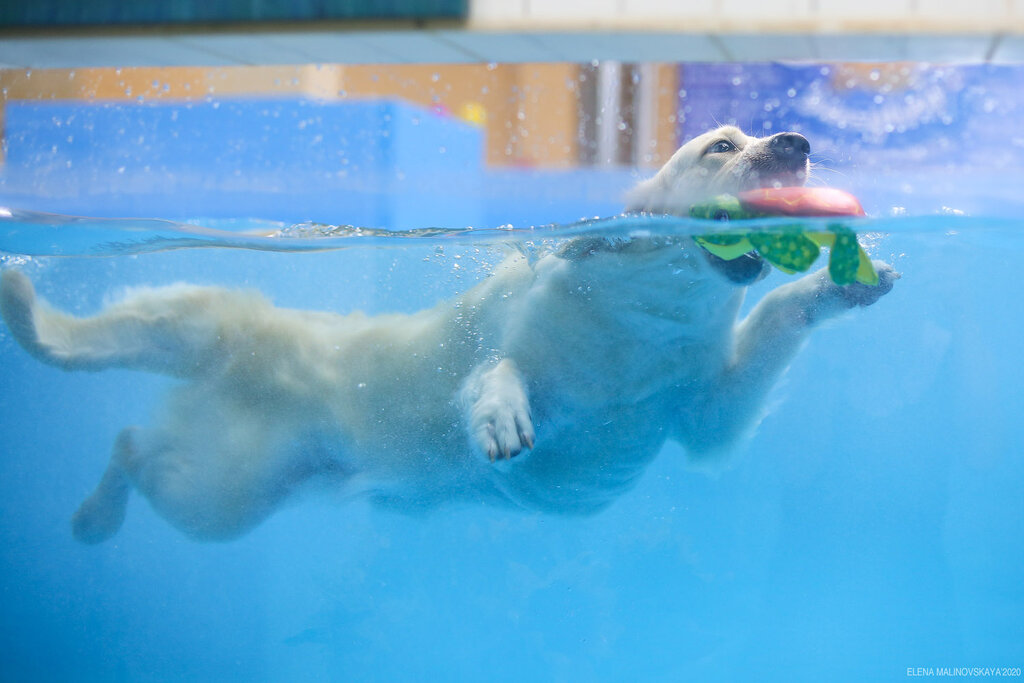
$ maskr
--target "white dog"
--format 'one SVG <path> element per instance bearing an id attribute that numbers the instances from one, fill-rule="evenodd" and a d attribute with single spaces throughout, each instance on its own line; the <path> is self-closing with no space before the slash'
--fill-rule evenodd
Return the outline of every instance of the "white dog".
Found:
<path id="1" fill-rule="evenodd" d="M 186 285 L 140 290 L 91 318 L 74 318 L 37 299 L 29 279 L 15 270 L 3 272 L 0 308 L 16 340 L 37 359 L 68 370 L 130 368 L 168 374 L 182 379 L 153 427 L 123 429 L 101 482 L 73 516 L 73 534 L 82 542 L 99 543 L 119 531 L 131 489 L 137 489 L 171 523 L 196 539 L 227 540 L 252 529 L 299 489 L 317 482 L 391 506 L 421 507 L 451 500 L 483 500 L 558 512 L 584 513 L 600 510 L 633 484 L 668 438 L 682 443 L 692 458 L 708 458 L 733 442 L 758 420 L 766 395 L 815 324 L 854 306 L 871 304 L 890 289 L 897 273 L 878 261 L 879 285 L 838 287 L 823 270 L 774 289 L 739 323 L 736 318 L 747 285 L 769 268 L 754 255 L 726 262 L 705 252 L 688 237 L 637 237 L 620 241 L 581 237 L 532 263 L 518 254 L 505 260 L 491 276 L 453 301 L 410 315 L 335 314 L 278 309 L 257 293 Z M 691 203 L 714 194 L 761 186 L 802 184 L 808 172 L 808 142 L 796 133 L 754 139 L 726 126 L 691 140 L 650 180 L 635 188 L 629 209 L 685 215 Z"/>

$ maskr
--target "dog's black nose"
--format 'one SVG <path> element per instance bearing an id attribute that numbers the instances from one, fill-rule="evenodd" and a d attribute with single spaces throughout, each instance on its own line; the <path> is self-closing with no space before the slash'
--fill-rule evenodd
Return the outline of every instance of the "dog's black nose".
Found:
<path id="1" fill-rule="evenodd" d="M 775 156 L 781 161 L 801 161 L 806 160 L 810 152 L 810 145 L 808 140 L 803 136 L 797 133 L 788 132 L 775 134 L 769 141 L 769 147 Z"/>

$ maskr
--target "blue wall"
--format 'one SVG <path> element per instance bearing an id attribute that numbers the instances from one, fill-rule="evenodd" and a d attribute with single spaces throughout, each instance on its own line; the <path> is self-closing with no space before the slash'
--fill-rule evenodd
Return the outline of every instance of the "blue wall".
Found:
<path id="1" fill-rule="evenodd" d="M 482 131 L 463 122 L 397 101 L 320 102 L 308 100 L 265 99 L 144 104 L 11 102 L 6 111 L 6 162 L 0 182 L 0 201 L 25 209 L 107 216 L 151 216 L 180 219 L 207 216 L 259 217 L 297 222 L 305 220 L 403 228 L 471 222 L 480 215 L 472 185 L 479 179 L 483 155 Z M 444 197 L 456 189 L 467 196 L 467 203 L 456 206 Z"/>

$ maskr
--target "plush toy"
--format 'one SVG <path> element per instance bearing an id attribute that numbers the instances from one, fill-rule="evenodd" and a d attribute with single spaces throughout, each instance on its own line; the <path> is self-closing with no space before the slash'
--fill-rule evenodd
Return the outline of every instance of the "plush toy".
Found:
<path id="1" fill-rule="evenodd" d="M 805 272 L 818 257 L 822 246 L 830 248 L 829 275 L 836 284 L 843 285 L 859 282 L 870 285 L 878 284 L 878 277 L 868 257 L 858 243 L 855 232 L 842 222 L 828 223 L 826 229 L 809 229 L 799 223 L 762 228 L 755 231 L 733 230 L 696 236 L 695 240 L 709 252 L 725 260 L 732 260 L 753 251 L 785 273 Z M 849 193 L 831 188 L 785 187 L 781 188 L 766 188 L 742 192 L 738 196 L 720 195 L 707 202 L 692 206 L 689 214 L 695 218 L 730 221 L 754 218 L 786 216 L 801 217 L 856 217 L 865 215 L 859 201 Z"/>

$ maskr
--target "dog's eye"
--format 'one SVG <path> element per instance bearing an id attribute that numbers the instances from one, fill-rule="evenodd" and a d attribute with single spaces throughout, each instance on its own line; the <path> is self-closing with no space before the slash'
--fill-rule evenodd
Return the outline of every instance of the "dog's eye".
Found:
<path id="1" fill-rule="evenodd" d="M 708 148 L 706 153 L 724 153 L 736 150 L 736 146 L 732 143 L 726 140 L 722 140 L 717 142 Z"/>

